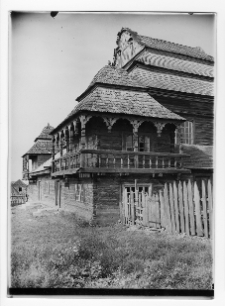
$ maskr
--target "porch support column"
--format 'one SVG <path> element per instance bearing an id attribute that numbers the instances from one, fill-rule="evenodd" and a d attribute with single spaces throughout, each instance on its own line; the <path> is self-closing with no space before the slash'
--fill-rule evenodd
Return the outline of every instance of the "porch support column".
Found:
<path id="1" fill-rule="evenodd" d="M 174 136 L 175 140 L 175 146 L 178 148 L 179 152 L 179 153 L 183 153 L 182 150 L 180 141 L 179 136 L 180 136 L 178 132 L 179 128 L 182 124 L 183 123 L 176 123 L 178 124 L 174 124 L 176 128 L 174 132 L 175 134 L 175 138 Z"/>
<path id="2" fill-rule="evenodd" d="M 138 152 L 138 130 L 139 126 L 143 123 L 143 121 L 135 120 L 131 121 L 130 121 L 133 127 L 133 143 L 134 151 L 137 152 Z"/>
<path id="3" fill-rule="evenodd" d="M 54 172 L 54 168 L 55 154 L 55 142 L 56 140 L 54 136 L 52 138 L 52 174 Z"/>
<path id="4" fill-rule="evenodd" d="M 65 135 L 66 149 L 66 153 L 70 152 L 69 151 L 69 128 L 68 126 L 65 130 L 65 134 L 63 135 Z"/>
<path id="5" fill-rule="evenodd" d="M 72 126 L 69 128 L 69 141 L 68 152 L 71 153 L 72 153 L 73 144 L 74 140 L 74 132 Z"/>
<path id="6" fill-rule="evenodd" d="M 143 121 L 135 120 L 131 121 L 130 121 L 133 127 L 133 142 L 134 152 L 138 152 L 138 130 L 139 126 L 143 123 Z M 139 161 L 138 160 L 138 155 L 135 155 L 135 168 L 138 168 Z"/>
<path id="7" fill-rule="evenodd" d="M 86 147 L 86 124 L 89 120 L 92 117 L 90 116 L 81 115 L 79 118 L 80 118 L 81 126 L 81 145 L 82 149 L 85 149 Z"/>
<path id="8" fill-rule="evenodd" d="M 157 129 L 157 136 L 160 137 L 163 129 L 166 124 L 167 123 L 154 122 L 154 124 Z"/>
<path id="9" fill-rule="evenodd" d="M 115 123 L 119 118 L 111 118 L 103 117 L 103 119 L 106 124 L 108 129 L 108 133 L 111 133 L 111 130 L 113 126 Z"/>
<path id="10" fill-rule="evenodd" d="M 60 157 L 64 156 L 63 155 L 63 140 L 64 136 L 62 136 L 62 133 L 64 132 L 60 132 L 59 143 L 59 145 Z"/>

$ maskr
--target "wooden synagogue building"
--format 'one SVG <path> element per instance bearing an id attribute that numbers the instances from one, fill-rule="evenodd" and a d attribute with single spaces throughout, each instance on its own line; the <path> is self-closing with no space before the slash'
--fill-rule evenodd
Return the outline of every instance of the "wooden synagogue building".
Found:
<path id="1" fill-rule="evenodd" d="M 117 37 L 117 47 L 114 51 L 113 62 L 99 70 L 85 91 L 76 99 L 78 103 L 71 112 L 57 127 L 53 128 L 48 125 L 35 140 L 35 144 L 23 157 L 23 178 L 29 178 L 29 195 L 31 199 L 46 202 L 75 212 L 80 216 L 97 224 L 109 224 L 117 222 L 122 216 L 124 198 L 135 188 L 146 193 L 156 191 L 161 188 L 165 182 L 190 179 L 195 180 L 212 178 L 213 170 L 214 98 L 214 79 L 213 75 L 214 59 L 200 48 L 191 47 L 140 35 L 127 28 L 122 28 Z"/>

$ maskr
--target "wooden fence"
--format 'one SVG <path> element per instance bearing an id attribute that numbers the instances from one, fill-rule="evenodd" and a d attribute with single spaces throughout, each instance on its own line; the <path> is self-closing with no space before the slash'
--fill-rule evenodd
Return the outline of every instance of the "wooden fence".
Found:
<path id="1" fill-rule="evenodd" d="M 150 227 L 157 228 L 164 228 L 171 233 L 184 233 L 187 235 L 204 237 L 208 238 L 212 238 L 213 222 L 213 202 L 212 185 L 210 180 L 207 182 L 203 180 L 198 184 L 189 180 L 188 182 L 178 182 L 166 183 L 163 189 L 158 191 L 156 194 L 150 194 L 134 192 L 130 191 L 129 196 L 125 194 L 124 201 L 124 224 L 139 224 Z"/>
<path id="2" fill-rule="evenodd" d="M 24 195 L 11 195 L 11 206 L 14 206 L 26 203 L 28 200 L 28 196 Z"/>

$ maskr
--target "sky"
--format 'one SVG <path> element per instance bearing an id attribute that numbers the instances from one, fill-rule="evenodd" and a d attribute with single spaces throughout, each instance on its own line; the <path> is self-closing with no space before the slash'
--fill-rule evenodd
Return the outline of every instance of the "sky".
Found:
<path id="1" fill-rule="evenodd" d="M 76 104 L 75 100 L 87 87 L 97 72 L 104 66 L 113 59 L 113 53 L 116 43 L 117 34 L 123 27 L 127 27 L 143 35 L 166 40 L 195 47 L 199 46 L 208 54 L 215 56 L 215 31 L 213 15 L 165 14 L 148 14 L 104 13 L 98 14 L 76 13 L 60 13 L 53 19 L 49 13 L 12 13 L 10 17 L 9 46 L 9 151 L 10 179 L 15 180 L 22 178 L 22 155 L 28 151 L 33 144 L 34 140 L 48 123 L 55 128 L 69 114 Z"/>

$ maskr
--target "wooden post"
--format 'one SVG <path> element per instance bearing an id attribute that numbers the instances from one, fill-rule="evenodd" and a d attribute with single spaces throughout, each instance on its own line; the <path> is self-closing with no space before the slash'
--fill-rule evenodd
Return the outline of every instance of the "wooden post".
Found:
<path id="1" fill-rule="evenodd" d="M 189 219 L 188 204 L 187 189 L 186 183 L 184 180 L 183 185 L 183 190 L 184 200 L 184 204 L 185 220 L 185 229 L 186 235 L 190 236 L 188 235 L 190 235 L 189 230 Z"/>
<path id="2" fill-rule="evenodd" d="M 206 191 L 205 182 L 206 181 L 202 180 L 202 199 L 201 197 L 203 208 L 203 213 L 204 229 L 204 235 L 207 239 L 208 237 L 208 230 L 207 213 L 206 196 Z"/>
<path id="3" fill-rule="evenodd" d="M 176 226 L 176 230 L 178 234 L 180 230 L 179 216 L 178 205 L 178 197 L 177 186 L 174 180 L 173 184 L 173 188 L 174 202 L 175 214 Z"/>
<path id="4" fill-rule="evenodd" d="M 173 184 L 169 183 L 169 193 L 170 205 L 171 217 L 171 221 L 172 227 L 171 225 L 172 233 L 176 232 L 175 231 L 175 227 L 174 212 L 173 198 L 173 194 L 172 185 Z"/>
<path id="5" fill-rule="evenodd" d="M 164 189 L 164 193 L 162 197 L 162 192 L 160 192 L 160 197 L 162 212 L 161 217 L 162 215 L 162 227 L 165 227 L 168 232 L 171 232 L 171 225 L 169 209 L 169 205 L 168 192 L 167 185 L 165 182 Z"/>
<path id="6" fill-rule="evenodd" d="M 72 126 L 69 130 L 69 151 L 68 149 L 69 153 L 72 153 L 73 146 L 74 140 L 74 131 L 72 130 Z"/>
<path id="7" fill-rule="evenodd" d="M 135 210 L 134 199 L 134 195 L 132 190 L 131 190 L 130 194 L 131 200 L 130 198 L 131 204 L 131 215 L 132 225 L 135 225 Z"/>
<path id="8" fill-rule="evenodd" d="M 195 234 L 195 227 L 194 216 L 194 212 L 193 207 L 194 209 L 193 202 L 193 193 L 191 181 L 189 179 L 188 184 L 188 202 L 190 217 L 191 234 L 193 237 Z"/>
<path id="9" fill-rule="evenodd" d="M 213 239 L 213 197 L 211 181 L 209 179 L 208 181 L 208 201 L 209 217 L 209 227 L 210 235 L 210 239 Z"/>
<path id="10" fill-rule="evenodd" d="M 124 217 L 124 221 L 127 226 L 128 223 L 128 206 L 127 191 L 125 187 L 124 189 L 124 211 L 125 215 Z"/>
<path id="11" fill-rule="evenodd" d="M 195 207 L 196 219 L 197 231 L 197 235 L 201 237 L 202 236 L 203 236 L 202 222 L 201 217 L 200 199 L 199 192 L 196 181 L 194 184 L 194 197 Z"/>
<path id="12" fill-rule="evenodd" d="M 145 200 L 146 214 L 146 226 L 150 227 L 149 226 L 149 211 L 150 201 L 150 197 L 148 194 L 146 197 L 145 195 Z"/>
<path id="13" fill-rule="evenodd" d="M 178 187 L 179 203 L 180 216 L 181 232 L 182 233 L 184 233 L 184 222 L 183 207 L 183 201 L 182 186 L 181 182 L 179 180 Z"/>
<path id="14" fill-rule="evenodd" d="M 55 169 L 54 170 L 55 166 L 54 168 L 55 154 L 55 142 L 56 140 L 54 136 L 52 138 L 52 173 L 53 173 Z"/>

